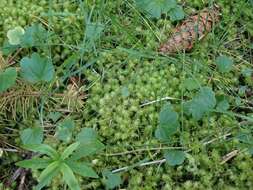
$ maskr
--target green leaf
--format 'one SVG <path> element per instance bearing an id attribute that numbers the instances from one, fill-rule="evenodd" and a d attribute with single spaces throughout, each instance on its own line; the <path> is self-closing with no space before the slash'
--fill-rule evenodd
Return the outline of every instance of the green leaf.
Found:
<path id="1" fill-rule="evenodd" d="M 163 14 L 166 13 L 174 8 L 178 7 L 177 6 L 177 4 L 175 0 L 136 0 L 136 4 L 139 9 L 147 13 L 148 15 L 149 16 L 153 18 L 160 18 L 162 13 Z"/>
<path id="2" fill-rule="evenodd" d="M 96 138 L 98 138 L 97 134 L 95 130 L 91 128 L 83 128 L 79 134 L 77 136 L 77 141 L 80 142 L 80 145 L 73 155 L 72 158 L 74 158 L 76 160 L 82 157 L 88 156 L 94 154 L 103 149 L 104 149 L 104 145 Z"/>
<path id="3" fill-rule="evenodd" d="M 246 68 L 241 71 L 243 72 L 241 72 L 244 77 L 251 77 L 253 72 L 253 69 L 247 68 Z"/>
<path id="4" fill-rule="evenodd" d="M 67 147 L 64 151 L 61 156 L 61 159 L 64 160 L 70 156 L 78 147 L 80 144 L 79 142 L 76 142 L 72 144 Z"/>
<path id="5" fill-rule="evenodd" d="M 100 141 L 96 140 L 95 141 L 85 142 L 81 142 L 81 143 L 77 149 L 72 155 L 71 157 L 73 160 L 77 160 L 83 157 L 92 155 L 98 152 L 103 150 L 104 148 L 104 146 Z"/>
<path id="6" fill-rule="evenodd" d="M 222 73 L 226 73 L 231 71 L 232 69 L 233 64 L 233 60 L 229 57 L 225 56 L 220 56 L 216 58 L 216 63 L 218 67 L 218 70 Z"/>
<path id="7" fill-rule="evenodd" d="M 181 6 L 177 5 L 176 7 L 170 10 L 168 14 L 169 14 L 171 22 L 172 21 L 176 21 L 184 19 L 185 15 L 183 8 Z"/>
<path id="8" fill-rule="evenodd" d="M 21 67 L 21 74 L 24 79 L 32 83 L 41 82 L 48 82 L 52 80 L 55 71 L 52 63 L 48 58 L 42 57 L 37 53 L 33 53 L 31 57 L 32 58 L 26 57 L 22 58 L 20 63 Z"/>
<path id="9" fill-rule="evenodd" d="M 253 145 L 253 137 L 251 133 L 252 132 L 240 132 L 236 137 L 239 141 L 246 144 Z"/>
<path id="10" fill-rule="evenodd" d="M 52 120 L 54 123 L 58 121 L 62 115 L 60 112 L 50 112 L 48 116 L 48 118 Z"/>
<path id="11" fill-rule="evenodd" d="M 65 142 L 69 142 L 71 139 L 73 130 L 75 126 L 75 124 L 73 120 L 69 118 L 65 119 L 61 124 L 57 126 L 56 131 L 56 137 L 60 140 L 64 141 Z"/>
<path id="12" fill-rule="evenodd" d="M 21 42 L 21 40 L 25 32 L 23 28 L 19 26 L 15 27 L 14 29 L 8 30 L 7 35 L 9 42 L 12 45 L 19 45 Z"/>
<path id="13" fill-rule="evenodd" d="M 78 135 L 77 136 L 77 141 L 87 143 L 85 142 L 89 142 L 97 140 L 97 136 L 98 138 L 96 131 L 94 129 L 90 128 L 82 128 Z"/>
<path id="14" fill-rule="evenodd" d="M 29 26 L 26 30 L 21 41 L 21 46 L 25 48 L 36 46 L 42 45 L 45 44 L 48 38 L 51 33 L 50 33 L 46 30 L 45 29 L 41 24 L 34 24 L 30 26 Z"/>
<path id="15" fill-rule="evenodd" d="M 184 80 L 183 84 L 186 89 L 190 91 L 193 90 L 198 89 L 200 86 L 197 81 L 192 78 L 188 78 Z"/>
<path id="16" fill-rule="evenodd" d="M 41 144 L 43 140 L 43 131 L 42 127 L 34 127 L 32 128 L 28 128 L 21 131 L 21 138 L 22 142 L 24 145 L 29 144 Z"/>
<path id="17" fill-rule="evenodd" d="M 6 90 L 14 85 L 17 77 L 17 73 L 15 68 L 7 68 L 4 72 L 0 71 L 0 93 L 6 91 Z"/>
<path id="18" fill-rule="evenodd" d="M 59 156 L 59 155 L 53 148 L 48 145 L 44 144 L 28 144 L 30 145 L 25 145 L 24 148 L 31 151 L 38 152 L 42 154 L 45 154 L 51 157 L 52 158 L 58 158 Z"/>
<path id="19" fill-rule="evenodd" d="M 205 114 L 209 112 L 214 108 L 216 104 L 216 100 L 215 95 L 211 88 L 207 87 L 202 87 L 198 93 L 192 100 L 185 103 L 184 106 L 185 109 L 188 114 L 192 114 L 193 118 L 197 120 L 200 120 L 204 115 Z"/>
<path id="20" fill-rule="evenodd" d="M 66 160 L 66 163 L 73 171 L 74 172 L 84 177 L 98 178 L 98 176 L 94 170 L 85 163 L 76 162 L 68 160 Z"/>
<path id="21" fill-rule="evenodd" d="M 59 173 L 61 164 L 59 161 L 56 161 L 52 163 L 45 168 L 47 169 L 44 169 L 40 175 L 38 180 L 39 182 L 39 183 L 35 188 L 35 190 L 40 190 L 44 187 L 49 184 L 52 179 Z"/>
<path id="22" fill-rule="evenodd" d="M 225 98 L 224 98 L 218 102 L 217 105 L 216 109 L 219 111 L 223 112 L 228 110 L 230 106 L 228 100 Z"/>
<path id="23" fill-rule="evenodd" d="M 122 96 L 126 98 L 127 97 L 130 95 L 128 88 L 125 86 L 121 89 L 121 92 Z"/>
<path id="24" fill-rule="evenodd" d="M 98 38 L 99 40 L 99 38 L 101 34 L 104 29 L 104 25 L 100 23 L 88 23 L 86 26 L 86 39 L 91 42 L 94 43 Z"/>
<path id="25" fill-rule="evenodd" d="M 1 52 L 2 50 L 3 55 L 9 55 L 15 52 L 19 47 L 19 45 L 12 45 L 7 41 L 5 41 L 3 47 L 1 47 Z"/>
<path id="26" fill-rule="evenodd" d="M 164 155 L 167 162 L 170 166 L 172 166 L 181 165 L 184 161 L 186 157 L 185 153 L 183 151 L 177 150 L 170 150 L 166 152 L 165 155 Z"/>
<path id="27" fill-rule="evenodd" d="M 107 189 L 113 189 L 120 186 L 122 182 L 120 175 L 118 174 L 113 173 L 107 170 L 104 170 L 106 171 L 102 171 L 104 172 L 102 173 L 105 179 L 106 190 Z"/>
<path id="28" fill-rule="evenodd" d="M 41 158 L 32 158 L 32 159 L 20 161 L 15 164 L 16 165 L 20 167 L 26 168 L 37 169 L 43 169 L 47 167 L 52 161 L 53 160 Z"/>
<path id="29" fill-rule="evenodd" d="M 63 179 L 67 184 L 71 190 L 81 190 L 81 189 L 76 178 L 73 173 L 73 172 L 69 166 L 67 164 L 63 163 L 61 166 L 61 170 L 63 177 Z"/>
<path id="30" fill-rule="evenodd" d="M 159 126 L 156 131 L 155 134 L 156 138 L 160 139 L 158 140 L 166 141 L 170 140 L 171 135 L 175 134 L 180 126 L 180 125 L 178 121 L 178 115 L 173 109 L 173 108 L 171 104 L 166 104 L 162 109 L 159 116 Z"/>

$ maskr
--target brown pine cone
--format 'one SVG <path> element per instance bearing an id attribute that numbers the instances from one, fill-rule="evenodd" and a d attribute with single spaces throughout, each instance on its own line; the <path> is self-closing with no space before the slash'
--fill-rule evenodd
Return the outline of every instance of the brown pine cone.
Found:
<path id="1" fill-rule="evenodd" d="M 220 19 L 220 11 L 219 6 L 215 5 L 211 8 L 206 8 L 201 11 L 197 14 L 191 16 L 178 26 L 173 33 L 166 43 L 162 44 L 159 49 L 159 52 L 167 54 L 169 54 L 184 50 L 190 50 L 192 49 L 194 44 L 197 40 L 201 40 L 208 32 L 210 32 L 214 24 L 218 22 Z"/>

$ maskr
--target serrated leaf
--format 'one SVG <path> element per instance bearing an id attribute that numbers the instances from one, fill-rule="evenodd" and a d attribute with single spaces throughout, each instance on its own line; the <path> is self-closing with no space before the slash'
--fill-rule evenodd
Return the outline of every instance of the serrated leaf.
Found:
<path id="1" fill-rule="evenodd" d="M 94 43 L 96 39 L 97 40 L 100 36 L 101 34 L 104 29 L 104 25 L 100 23 L 88 23 L 86 26 L 86 39 L 89 41 Z"/>
<path id="2" fill-rule="evenodd" d="M 153 18 L 160 18 L 161 16 L 161 14 L 166 13 L 177 6 L 177 2 L 174 0 L 136 0 L 136 4 L 139 9 L 147 13 L 148 15 L 149 16 Z"/>
<path id="3" fill-rule="evenodd" d="M 226 73 L 231 71 L 233 66 L 233 61 L 230 57 L 224 56 L 220 56 L 216 58 L 216 63 L 218 67 L 218 70 L 222 73 Z"/>
<path id="4" fill-rule="evenodd" d="M 47 167 L 52 161 L 53 160 L 41 158 L 32 158 L 32 159 L 20 161 L 15 164 L 16 165 L 20 167 L 34 169 L 43 169 Z"/>
<path id="5" fill-rule="evenodd" d="M 62 115 L 60 112 L 50 112 L 48 116 L 48 118 L 52 120 L 53 122 L 57 122 L 60 118 Z"/>
<path id="6" fill-rule="evenodd" d="M 90 128 L 83 128 L 82 127 L 81 132 L 78 133 L 77 137 L 77 141 L 85 143 L 85 142 L 89 142 L 97 140 L 97 136 L 98 138 L 96 131 L 94 129 Z"/>
<path id="7" fill-rule="evenodd" d="M 105 170 L 104 172 L 103 170 L 103 174 L 102 172 L 104 179 L 105 177 L 105 181 L 106 189 L 113 189 L 120 186 L 122 182 L 120 175 L 118 174 L 113 173 L 107 170 Z"/>
<path id="8" fill-rule="evenodd" d="M 76 142 L 72 144 L 67 147 L 61 155 L 61 159 L 64 160 L 70 156 L 78 147 L 80 144 L 79 142 Z"/>
<path id="9" fill-rule="evenodd" d="M 16 81 L 17 75 L 16 69 L 14 68 L 7 68 L 4 72 L 0 71 L 0 93 L 5 91 L 14 85 Z"/>
<path id="10" fill-rule="evenodd" d="M 50 33 L 40 24 L 34 24 L 26 28 L 26 29 L 22 39 L 21 40 L 21 46 L 25 48 L 41 45 L 43 45 L 47 40 Z"/>
<path id="11" fill-rule="evenodd" d="M 21 42 L 21 40 L 25 32 L 25 30 L 20 26 L 15 27 L 14 29 L 8 30 L 7 35 L 9 42 L 12 45 L 19 45 Z"/>
<path id="12" fill-rule="evenodd" d="M 32 127 L 34 128 L 29 128 L 22 130 L 20 134 L 21 134 L 21 138 L 22 142 L 24 145 L 29 144 L 41 144 L 43 140 L 43 131 L 42 127 Z"/>
<path id="13" fill-rule="evenodd" d="M 228 100 L 225 98 L 223 99 L 217 103 L 217 105 L 216 109 L 219 111 L 223 112 L 228 110 L 230 106 Z"/>
<path id="14" fill-rule="evenodd" d="M 35 190 L 40 190 L 44 187 L 49 184 L 52 179 L 59 173 L 60 169 L 60 165 L 61 165 L 59 161 L 56 161 L 52 163 L 47 166 L 46 169 L 44 169 L 40 175 L 38 180 L 39 182 L 39 183 L 35 188 Z"/>
<path id="15" fill-rule="evenodd" d="M 236 137 L 239 141 L 246 144 L 253 145 L 253 137 L 251 133 L 249 132 L 240 132 Z"/>
<path id="16" fill-rule="evenodd" d="M 216 100 L 215 95 L 211 88 L 207 87 L 202 87 L 204 88 L 201 88 L 197 95 L 190 101 L 186 102 L 184 105 L 185 111 L 192 115 L 194 119 L 199 120 L 207 113 L 211 111 L 215 106 L 216 104 Z"/>
<path id="17" fill-rule="evenodd" d="M 103 150 L 104 148 L 104 146 L 100 141 L 96 140 L 97 141 L 85 142 L 80 143 L 80 144 L 77 150 L 73 153 L 72 158 L 75 160 L 77 160 L 83 157 L 89 156 L 99 152 Z"/>
<path id="18" fill-rule="evenodd" d="M 183 84 L 186 89 L 190 91 L 193 90 L 198 89 L 200 86 L 197 81 L 192 78 L 188 78 L 184 80 Z"/>
<path id="19" fill-rule="evenodd" d="M 185 14 L 182 7 L 178 5 L 176 7 L 170 10 L 168 14 L 169 14 L 171 22 L 172 21 L 176 21 L 184 19 L 185 15 Z"/>
<path id="20" fill-rule="evenodd" d="M 247 68 L 245 69 L 243 69 L 242 72 L 241 72 L 244 77 L 251 77 L 253 72 L 253 69 Z"/>
<path id="21" fill-rule="evenodd" d="M 5 41 L 3 47 L 1 47 L 1 52 L 2 50 L 3 55 L 9 55 L 15 52 L 19 47 L 19 45 L 12 45 L 7 41 Z"/>
<path id="22" fill-rule="evenodd" d="M 184 161 L 186 157 L 185 153 L 183 151 L 177 150 L 168 150 L 167 152 L 166 150 L 164 157 L 165 155 L 166 162 L 171 166 L 181 165 Z"/>
<path id="23" fill-rule="evenodd" d="M 172 105 L 170 104 L 166 104 L 162 109 L 159 115 L 159 125 L 155 133 L 156 138 L 160 139 L 158 140 L 166 141 L 170 140 L 171 135 L 172 135 L 177 132 L 177 131 L 180 126 L 180 125 L 178 121 L 178 115 L 173 109 Z"/>
<path id="24" fill-rule="evenodd" d="M 33 53 L 31 57 L 32 58 L 26 57 L 22 58 L 20 63 L 21 67 L 21 74 L 24 79 L 32 83 L 41 82 L 48 82 L 52 80 L 54 73 L 54 67 L 51 61 L 48 59 L 44 57 L 42 57 L 37 53 Z"/>
<path id="25" fill-rule="evenodd" d="M 72 190 L 81 190 L 81 189 L 76 178 L 73 173 L 73 172 L 69 166 L 67 164 L 63 163 L 61 166 L 61 172 L 63 176 L 63 180 L 67 183 L 68 187 Z"/>
<path id="26" fill-rule="evenodd" d="M 45 154 L 51 157 L 52 158 L 58 158 L 59 156 L 59 155 L 53 148 L 48 145 L 44 144 L 28 144 L 30 145 L 25 145 L 24 148 L 31 151 L 36 152 L 38 152 L 42 154 Z"/>
<path id="27" fill-rule="evenodd" d="M 68 161 L 67 159 L 66 163 L 73 171 L 73 172 L 78 174 L 84 177 L 98 178 L 98 176 L 94 170 L 85 163 L 83 163 L 72 161 Z"/>
<path id="28" fill-rule="evenodd" d="M 60 140 L 64 141 L 65 142 L 69 142 L 71 140 L 73 129 L 74 131 L 75 124 L 73 120 L 69 118 L 66 119 L 61 123 L 57 126 L 56 131 L 56 137 Z"/>

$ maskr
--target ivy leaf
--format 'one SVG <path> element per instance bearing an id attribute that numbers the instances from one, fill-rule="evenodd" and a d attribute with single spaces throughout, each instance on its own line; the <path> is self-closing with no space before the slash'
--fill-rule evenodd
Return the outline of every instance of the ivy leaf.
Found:
<path id="1" fill-rule="evenodd" d="M 164 155 L 167 162 L 170 166 L 172 166 L 181 165 L 184 161 L 186 157 L 185 153 L 183 151 L 177 150 L 170 150 L 164 153 L 166 154 Z"/>
<path id="2" fill-rule="evenodd" d="M 76 162 L 68 160 L 66 160 L 66 163 L 73 171 L 74 172 L 84 177 L 98 178 L 98 176 L 94 170 L 85 163 Z"/>
<path id="3" fill-rule="evenodd" d="M 180 125 L 178 121 L 178 115 L 173 109 L 172 105 L 170 104 L 166 104 L 162 109 L 159 115 L 159 125 L 155 133 L 156 138 L 160 139 L 158 140 L 166 141 L 170 140 L 171 135 L 172 135 L 177 132 L 177 128 L 178 129 Z"/>
<path id="4" fill-rule="evenodd" d="M 171 21 L 175 21 L 182 20 L 185 16 L 185 14 L 183 8 L 181 6 L 177 5 L 176 7 L 171 9 L 168 14 L 169 14 L 170 18 Z"/>
<path id="5" fill-rule="evenodd" d="M 113 173 L 107 170 L 103 171 L 102 173 L 105 181 L 106 189 L 113 189 L 120 186 L 122 182 L 120 175 L 118 174 Z"/>
<path id="6" fill-rule="evenodd" d="M 216 58 L 216 63 L 218 67 L 218 70 L 222 73 L 226 73 L 231 71 L 232 69 L 233 64 L 233 60 L 230 58 L 226 56 L 220 56 Z"/>
<path id="7" fill-rule="evenodd" d="M 153 18 L 160 18 L 161 16 L 161 14 L 166 13 L 172 9 L 177 7 L 177 2 L 174 0 L 136 0 L 136 3 L 137 7 L 147 13 L 149 14 L 147 15 Z"/>
<path id="8" fill-rule="evenodd" d="M 216 100 L 215 95 L 211 88 L 207 87 L 202 87 L 204 88 L 201 88 L 197 95 L 190 101 L 186 102 L 184 105 L 184 107 L 187 113 L 192 115 L 194 119 L 199 120 L 207 113 L 211 111 L 215 106 L 216 104 Z"/>
<path id="9" fill-rule="evenodd" d="M 65 142 L 69 142 L 71 139 L 73 130 L 75 126 L 75 125 L 74 121 L 69 118 L 67 119 L 66 119 L 61 123 L 57 126 L 56 131 L 56 137 L 60 140 L 64 141 Z"/>
<path id="10" fill-rule="evenodd" d="M 26 30 L 21 41 L 21 46 L 25 48 L 32 47 L 44 44 L 47 41 L 48 35 L 49 34 L 47 30 L 40 24 L 32 24 L 34 25 L 29 26 Z"/>
<path id="11" fill-rule="evenodd" d="M 48 58 L 42 57 L 37 53 L 33 53 L 31 57 L 32 58 L 26 57 L 22 58 L 20 65 L 21 65 L 21 74 L 24 79 L 32 83 L 41 82 L 48 82 L 52 80 L 55 71 L 52 63 Z"/>
<path id="12" fill-rule="evenodd" d="M 21 132 L 21 138 L 22 142 L 24 145 L 31 144 L 41 144 L 43 140 L 43 131 L 42 127 L 32 127 L 34 128 L 29 128 L 25 129 L 22 131 Z"/>
<path id="13" fill-rule="evenodd" d="M 17 77 L 17 73 L 15 68 L 7 68 L 4 72 L 0 71 L 0 93 L 6 91 L 6 90 L 14 85 Z"/>
<path id="14" fill-rule="evenodd" d="M 19 45 L 21 42 L 21 40 L 25 32 L 25 30 L 20 26 L 15 27 L 14 29 L 8 30 L 7 35 L 9 42 L 12 45 Z"/>

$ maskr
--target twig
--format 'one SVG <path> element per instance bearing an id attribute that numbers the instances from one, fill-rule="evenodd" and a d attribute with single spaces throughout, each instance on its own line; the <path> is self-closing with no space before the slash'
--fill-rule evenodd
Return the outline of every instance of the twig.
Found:
<path id="1" fill-rule="evenodd" d="M 146 148 L 133 150 L 129 151 L 114 153 L 106 154 L 106 156 L 119 156 L 129 154 L 140 152 L 147 151 L 162 150 L 166 150 L 171 149 L 175 150 L 175 149 L 179 150 L 178 149 L 182 150 L 180 149 L 186 149 L 183 147 L 159 147 L 155 148 Z"/>
<path id="2" fill-rule="evenodd" d="M 17 149 L 13 149 L 3 148 L 0 147 L 0 150 L 8 152 L 18 152 L 18 150 Z"/>
<path id="3" fill-rule="evenodd" d="M 27 172 L 27 170 L 23 170 L 20 176 L 20 183 L 18 187 L 18 190 L 24 190 L 24 186 Z"/>
<path id="4" fill-rule="evenodd" d="M 226 162 L 230 160 L 239 154 L 241 152 L 238 150 L 233 150 L 233 151 L 229 153 L 224 156 L 223 155 L 222 162 L 220 164 L 222 165 L 226 163 Z"/>
<path id="5" fill-rule="evenodd" d="M 163 97 L 165 98 L 161 98 L 156 100 L 141 104 L 140 107 L 142 107 L 152 104 L 162 101 L 167 100 L 179 100 L 181 99 L 170 97 Z"/>
<path id="6" fill-rule="evenodd" d="M 133 166 L 127 166 L 117 169 L 113 170 L 112 173 L 116 173 L 128 170 L 129 169 L 135 167 L 140 167 L 154 164 L 158 164 L 161 165 L 161 164 L 166 162 L 166 159 L 162 159 L 158 160 L 150 161 L 138 164 L 136 164 Z M 213 139 L 209 141 L 203 143 L 204 147 L 205 146 L 214 142 L 220 139 L 221 139 L 225 138 L 224 139 L 229 136 L 231 135 L 231 133 L 227 133 L 227 134 L 221 136 Z M 189 149 L 184 152 L 187 153 L 193 150 L 191 149 Z"/>

